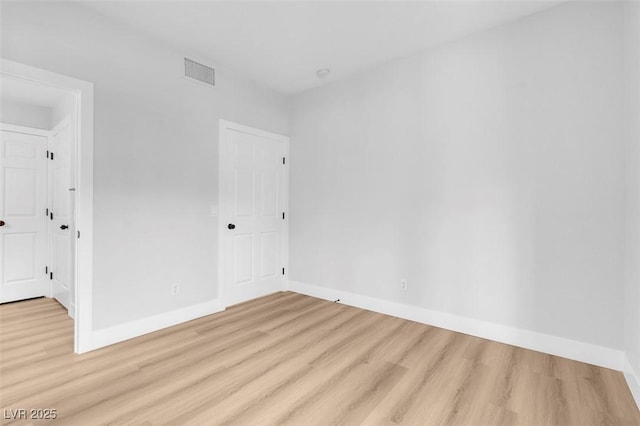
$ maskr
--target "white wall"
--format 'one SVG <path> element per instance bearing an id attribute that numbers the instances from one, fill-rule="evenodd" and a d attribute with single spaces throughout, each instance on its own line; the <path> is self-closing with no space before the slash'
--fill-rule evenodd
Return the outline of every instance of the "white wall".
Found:
<path id="1" fill-rule="evenodd" d="M 623 348 L 624 146 L 622 130 L 622 8 L 621 4 L 572 3 L 391 63 L 352 78 L 295 96 L 291 104 L 291 280 L 298 281 L 618 349 Z M 401 291 L 399 282 L 408 279 L 408 291 Z"/>
<path id="2" fill-rule="evenodd" d="M 95 83 L 94 294 L 94 327 L 103 328 L 215 299 L 217 282 L 217 219 L 210 216 L 210 206 L 217 202 L 217 151 L 218 119 L 222 118 L 278 133 L 289 133 L 285 98 L 225 68 L 217 67 L 218 87 L 211 89 L 183 78 L 183 55 L 190 53 L 175 51 L 130 29 L 72 3 L 3 2 L 1 22 L 2 57 Z M 181 283 L 181 293 L 175 297 L 170 294 L 170 285 L 175 282 Z"/>
<path id="3" fill-rule="evenodd" d="M 635 376 L 630 384 L 635 392 L 636 399 L 640 405 L 640 76 L 640 3 L 627 3 L 625 11 L 625 71 L 627 118 L 628 143 L 627 164 L 627 196 L 626 247 L 625 328 L 625 347 L 631 370 Z"/>
<path id="4" fill-rule="evenodd" d="M 52 113 L 51 109 L 46 107 L 28 104 L 11 100 L 2 99 L 0 105 L 0 122 L 10 124 L 46 130 L 51 130 L 51 117 Z"/>

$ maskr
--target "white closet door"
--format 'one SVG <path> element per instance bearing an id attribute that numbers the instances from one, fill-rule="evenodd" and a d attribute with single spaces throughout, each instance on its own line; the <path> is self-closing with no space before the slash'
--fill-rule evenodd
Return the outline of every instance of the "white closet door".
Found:
<path id="1" fill-rule="evenodd" d="M 283 251 L 285 198 L 283 197 L 286 186 L 283 159 L 285 148 L 284 143 L 264 136 L 230 129 L 226 129 L 226 135 L 223 139 L 223 147 L 225 160 L 221 178 L 223 183 L 224 209 L 221 213 L 223 240 L 224 299 L 227 305 L 237 303 L 277 291 L 282 288 L 285 261 Z"/>
<path id="2" fill-rule="evenodd" d="M 47 277 L 45 269 L 47 264 L 46 229 L 47 224 L 46 211 L 47 161 L 46 157 L 47 137 L 3 130 L 0 134 L 0 222 L 0 303 L 47 295 Z"/>
<path id="3" fill-rule="evenodd" d="M 51 241 L 50 245 L 51 261 L 52 296 L 70 311 L 72 304 L 72 261 L 73 219 L 71 209 L 71 190 L 72 186 L 71 175 L 71 147 L 72 129 L 68 118 L 54 129 L 49 145 L 49 149 L 53 157 L 49 162 L 50 174 L 50 207 Z"/>

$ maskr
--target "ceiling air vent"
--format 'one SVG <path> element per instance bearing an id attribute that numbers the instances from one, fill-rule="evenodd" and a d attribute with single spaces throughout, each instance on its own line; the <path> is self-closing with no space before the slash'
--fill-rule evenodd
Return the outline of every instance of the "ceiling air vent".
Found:
<path id="1" fill-rule="evenodd" d="M 185 71 L 185 77 L 191 79 L 195 80 L 213 87 L 215 87 L 215 69 L 186 58 L 184 59 Z"/>

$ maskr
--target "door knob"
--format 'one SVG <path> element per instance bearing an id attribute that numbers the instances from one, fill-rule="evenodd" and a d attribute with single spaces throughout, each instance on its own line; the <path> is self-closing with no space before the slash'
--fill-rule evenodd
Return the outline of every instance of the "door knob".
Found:
<path id="1" fill-rule="evenodd" d="M 68 226 L 66 225 L 61 225 L 60 228 L 62 230 L 64 230 L 68 228 Z"/>
<path id="2" fill-rule="evenodd" d="M 232 230 L 235 229 L 236 225 L 235 227 L 235 224 L 230 223 L 229 225 L 228 223 L 228 229 Z"/>
<path id="3" fill-rule="evenodd" d="M 0 221 L 0 227 L 5 225 L 5 222 L 1 220 Z"/>

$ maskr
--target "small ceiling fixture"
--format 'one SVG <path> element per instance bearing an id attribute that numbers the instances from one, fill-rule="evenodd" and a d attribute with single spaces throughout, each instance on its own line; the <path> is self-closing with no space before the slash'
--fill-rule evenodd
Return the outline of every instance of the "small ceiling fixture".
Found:
<path id="1" fill-rule="evenodd" d="M 330 71 L 331 73 L 330 69 L 326 68 L 321 68 L 323 69 L 318 69 L 316 72 L 318 78 L 324 78 L 329 75 Z"/>

